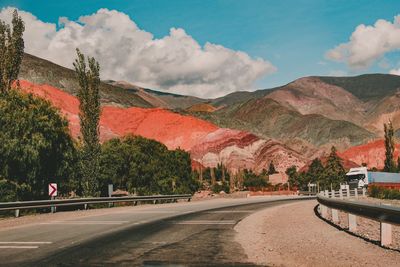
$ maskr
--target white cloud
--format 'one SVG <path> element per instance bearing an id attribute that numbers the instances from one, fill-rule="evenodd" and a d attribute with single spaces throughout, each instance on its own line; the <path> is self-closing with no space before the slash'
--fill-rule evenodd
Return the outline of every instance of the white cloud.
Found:
<path id="1" fill-rule="evenodd" d="M 171 28 L 169 35 L 157 40 L 152 34 L 140 29 L 126 14 L 114 10 L 100 9 L 94 14 L 80 17 L 77 21 L 71 21 L 64 17 L 59 18 L 59 29 L 55 24 L 42 22 L 29 12 L 19 11 L 26 25 L 25 40 L 27 52 L 67 67 L 72 67 L 76 47 L 80 48 L 83 53 L 94 57 L 100 62 L 102 79 L 125 80 L 139 85 L 166 90 L 176 93 L 187 94 L 203 97 L 217 97 L 238 90 L 251 89 L 254 82 L 265 75 L 272 73 L 277 69 L 269 62 L 260 58 L 253 59 L 246 53 L 229 49 L 217 44 L 207 43 L 202 46 L 181 28 Z M 9 22 L 13 8 L 8 7 L 1 10 L 0 19 L 4 20 Z"/>
<path id="2" fill-rule="evenodd" d="M 400 68 L 398 69 L 394 69 L 390 70 L 390 72 L 388 73 L 395 75 L 399 75 L 400 77 Z"/>
<path id="3" fill-rule="evenodd" d="M 357 26 L 355 30 L 350 37 L 349 42 L 340 44 L 326 53 L 327 58 L 335 61 L 347 63 L 351 68 L 358 69 L 362 69 L 369 66 L 377 60 L 383 57 L 385 53 L 386 53 L 400 49 L 400 14 L 394 18 L 393 23 L 382 19 L 376 21 L 373 26 L 367 26 L 363 24 Z"/>

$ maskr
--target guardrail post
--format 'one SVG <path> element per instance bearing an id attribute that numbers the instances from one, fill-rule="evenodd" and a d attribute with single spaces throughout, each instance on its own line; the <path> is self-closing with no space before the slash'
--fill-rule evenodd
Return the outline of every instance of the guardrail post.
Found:
<path id="1" fill-rule="evenodd" d="M 382 246 L 387 246 L 391 244 L 392 242 L 392 225 L 387 223 L 382 222 L 381 221 L 380 226 L 381 245 Z"/>
<path id="2" fill-rule="evenodd" d="M 350 214 L 349 212 L 348 216 L 349 226 L 349 231 L 354 232 L 357 230 L 357 226 L 356 217 L 357 219 L 356 215 Z"/>
<path id="3" fill-rule="evenodd" d="M 331 198 L 335 198 L 335 190 L 332 190 L 331 193 Z"/>
<path id="4" fill-rule="evenodd" d="M 329 198 L 329 191 L 327 190 L 323 191 L 325 192 L 325 196 Z"/>
<path id="5" fill-rule="evenodd" d="M 346 185 L 346 188 L 347 198 L 350 198 L 350 189 L 349 185 Z"/>
<path id="6" fill-rule="evenodd" d="M 339 193 L 340 199 L 343 199 L 343 191 L 341 187 L 339 190 Z"/>
<path id="7" fill-rule="evenodd" d="M 358 190 L 356 187 L 354 190 L 354 195 L 357 200 L 358 198 Z"/>
<path id="8" fill-rule="evenodd" d="M 136 201 L 134 201 L 133 204 L 135 206 L 137 206 L 138 202 Z"/>
<path id="9" fill-rule="evenodd" d="M 192 201 L 191 200 L 191 198 L 188 198 L 188 202 Z"/>
<path id="10" fill-rule="evenodd" d="M 327 218 L 328 212 L 327 211 L 327 207 L 323 205 L 321 205 L 321 214 L 323 218 Z"/>
<path id="11" fill-rule="evenodd" d="M 364 198 L 366 195 L 366 190 L 363 186 L 362 190 L 362 194 Z"/>
<path id="12" fill-rule="evenodd" d="M 84 210 L 87 210 L 88 206 L 88 204 L 86 202 L 84 205 Z"/>
<path id="13" fill-rule="evenodd" d="M 338 210 L 334 209 L 331 209 L 332 213 L 332 221 L 335 223 L 339 223 L 339 221 Z"/>
<path id="14" fill-rule="evenodd" d="M 157 204 L 157 200 L 153 200 L 153 204 Z"/>
<path id="15" fill-rule="evenodd" d="M 17 219 L 20 215 L 20 211 L 21 210 L 17 209 L 15 211 L 15 216 Z"/>

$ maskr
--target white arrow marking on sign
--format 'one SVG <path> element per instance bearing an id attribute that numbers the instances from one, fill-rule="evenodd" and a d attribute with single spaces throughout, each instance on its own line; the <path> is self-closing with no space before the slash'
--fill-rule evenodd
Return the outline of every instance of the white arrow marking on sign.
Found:
<path id="1" fill-rule="evenodd" d="M 57 184 L 53 183 L 49 184 L 49 196 L 54 197 L 52 196 L 57 196 Z"/>

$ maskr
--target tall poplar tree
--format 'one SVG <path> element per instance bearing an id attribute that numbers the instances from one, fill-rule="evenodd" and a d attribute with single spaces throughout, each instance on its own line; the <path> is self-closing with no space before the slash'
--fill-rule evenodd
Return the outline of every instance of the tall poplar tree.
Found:
<path id="1" fill-rule="evenodd" d="M 25 29 L 24 23 L 22 19 L 18 14 L 17 10 L 14 10 L 13 14 L 12 23 L 12 27 L 4 22 L 0 20 L 0 93 L 3 94 L 9 91 L 14 83 L 18 78 L 20 67 L 24 53 L 24 46 L 23 33 Z"/>
<path id="2" fill-rule="evenodd" d="M 396 172 L 396 165 L 394 159 L 394 152 L 395 148 L 394 137 L 394 130 L 391 122 L 390 120 L 388 124 L 384 124 L 385 142 L 385 154 L 384 171 L 387 172 Z"/>
<path id="3" fill-rule="evenodd" d="M 80 102 L 80 111 L 79 116 L 80 120 L 81 132 L 83 144 L 81 156 L 82 188 L 84 196 L 94 196 L 98 195 L 99 188 L 99 172 L 100 168 L 99 163 L 100 150 L 99 135 L 99 123 L 101 110 L 99 90 L 100 80 L 99 74 L 100 68 L 98 62 L 92 57 L 86 58 L 77 48 L 77 58 L 74 63 L 75 70 L 79 83 L 78 98 Z"/>
<path id="4" fill-rule="evenodd" d="M 330 189 L 330 187 L 334 188 L 338 188 L 340 184 L 344 181 L 346 177 L 346 173 L 344 168 L 342 164 L 342 160 L 340 158 L 337 154 L 337 149 L 333 146 L 332 145 L 331 151 L 326 164 L 322 178 L 321 185 L 323 189 Z"/>

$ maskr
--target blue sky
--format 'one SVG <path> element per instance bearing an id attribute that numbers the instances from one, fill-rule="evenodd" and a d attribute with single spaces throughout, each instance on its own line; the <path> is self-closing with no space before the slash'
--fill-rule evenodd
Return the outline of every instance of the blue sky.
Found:
<path id="1" fill-rule="evenodd" d="M 80 16 L 92 14 L 101 8 L 115 9 L 126 14 L 142 29 L 153 34 L 157 39 L 169 34 L 171 27 L 182 28 L 202 46 L 207 42 L 221 45 L 230 49 L 244 51 L 252 57 L 260 57 L 272 63 L 278 69 L 274 74 L 263 77 L 257 81 L 255 86 L 259 88 L 267 88 L 284 84 L 302 76 L 317 75 L 329 75 L 335 73 L 350 75 L 375 72 L 389 73 L 389 69 L 397 68 L 400 61 L 399 52 L 395 50 L 384 54 L 384 65 L 381 58 L 374 62 L 371 67 L 356 70 L 349 68 L 343 63 L 339 63 L 325 59 L 325 53 L 341 43 L 348 42 L 350 36 L 357 26 L 361 24 L 373 25 L 377 19 L 382 19 L 392 22 L 394 17 L 400 13 L 400 2 L 396 0 L 344 0 L 326 1 L 320 0 L 278 1 L 256 0 L 205 0 L 199 1 L 189 0 L 96 1 L 92 0 L 46 1 L 42 0 L 20 1 L 0 0 L 2 7 L 13 6 L 33 14 L 43 21 L 57 23 L 60 17 L 66 17 L 70 20 L 77 20 Z"/>

